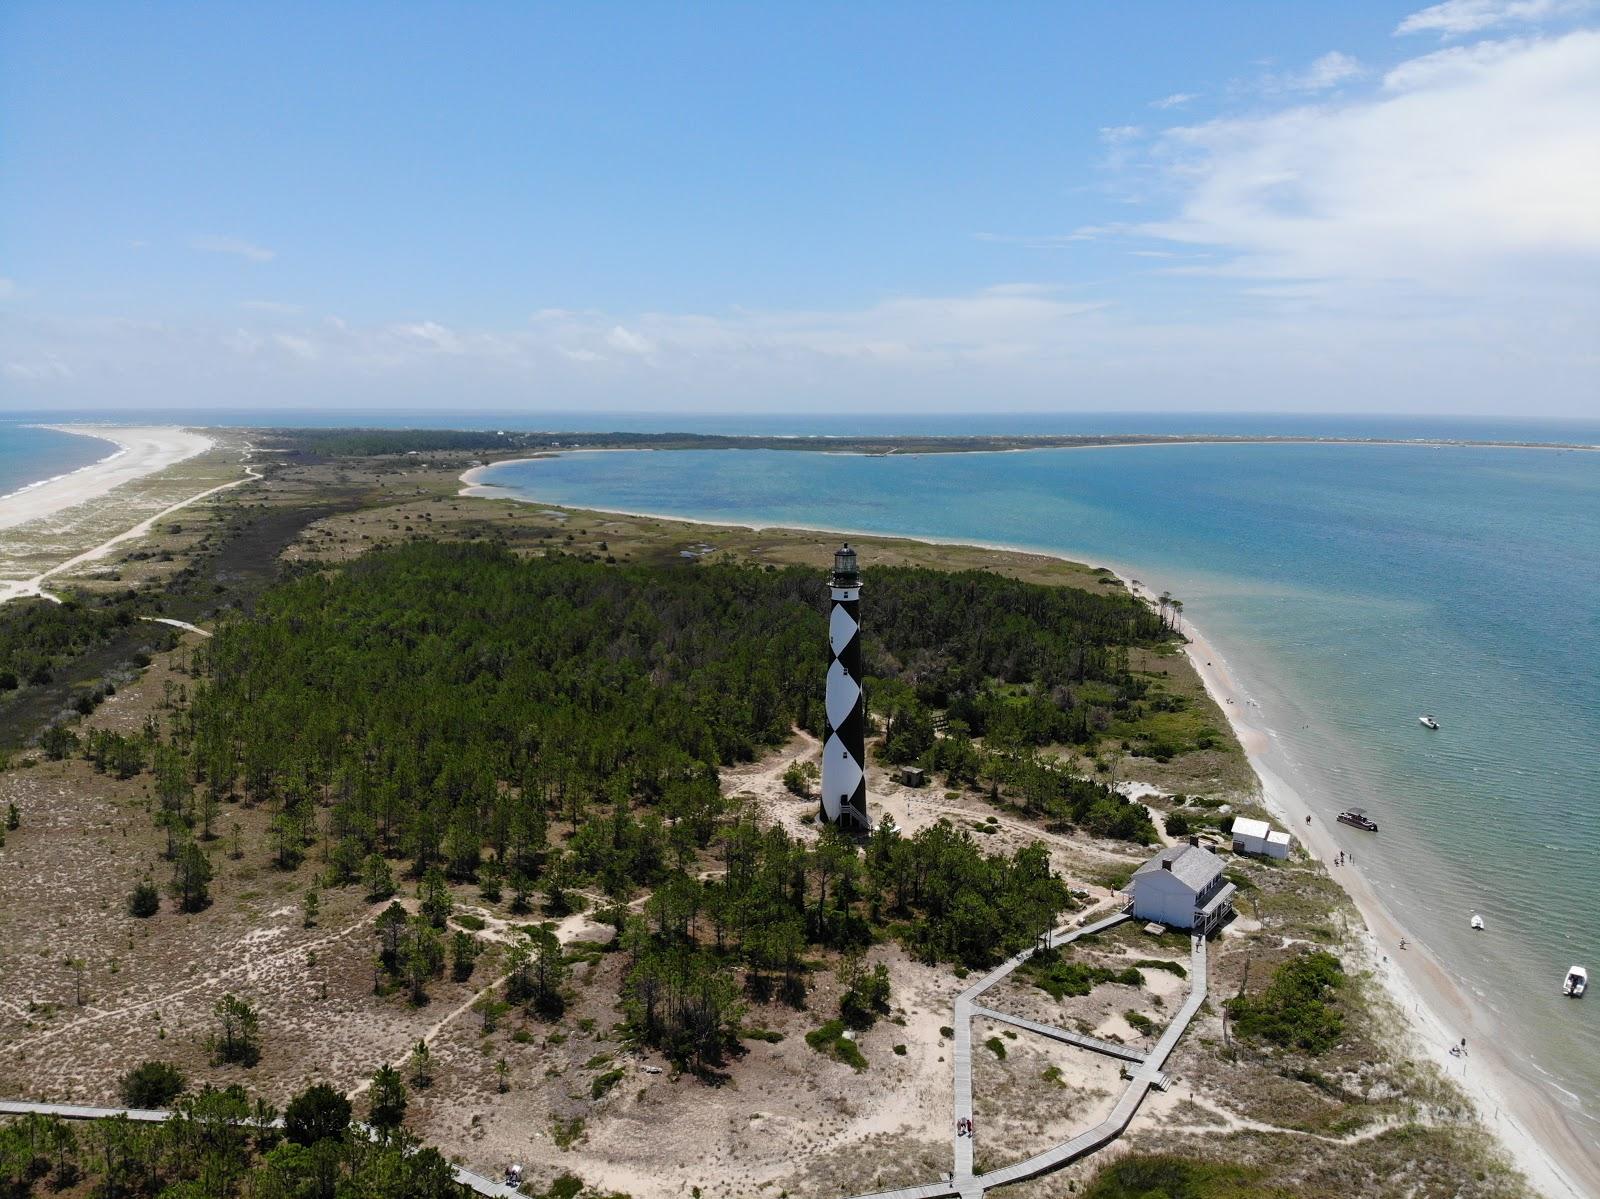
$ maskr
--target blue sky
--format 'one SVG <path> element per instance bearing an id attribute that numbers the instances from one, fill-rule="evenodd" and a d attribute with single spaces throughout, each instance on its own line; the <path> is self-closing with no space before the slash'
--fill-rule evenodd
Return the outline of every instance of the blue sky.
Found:
<path id="1" fill-rule="evenodd" d="M 1600 391 L 1600 15 L 1585 0 L 1449 0 L 1442 4 L 239 5 L 12 3 L 0 9 L 0 406 L 420 405 L 542 408 L 824 410 L 1244 409 L 1593 414 Z"/>

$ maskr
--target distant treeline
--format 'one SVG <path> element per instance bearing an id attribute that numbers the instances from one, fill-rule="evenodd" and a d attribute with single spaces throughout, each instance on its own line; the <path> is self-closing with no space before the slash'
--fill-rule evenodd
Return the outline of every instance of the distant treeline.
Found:
<path id="1" fill-rule="evenodd" d="M 785 437 L 702 434 L 682 432 L 502 431 L 280 428 L 266 431 L 268 444 L 278 448 L 303 451 L 325 457 L 370 456 L 434 452 L 473 452 L 494 453 L 573 448 L 687 449 L 764 449 L 769 450 L 850 452 L 867 454 L 968 452 L 1171 442 L 1194 439 L 1146 435 Z"/>
<path id="2" fill-rule="evenodd" d="M 533 444 L 531 434 L 462 430 L 344 429 L 284 428 L 268 430 L 267 444 L 273 448 L 294 450 L 324 457 L 359 456 L 376 456 L 429 451 L 482 452 L 506 451 L 525 448 Z"/>
<path id="3" fill-rule="evenodd" d="M 894 436 L 775 436 L 707 434 L 683 432 L 561 431 L 276 428 L 263 431 L 265 445 L 327 457 L 368 456 L 451 451 L 492 453 L 583 448 L 642 449 L 725 449 L 844 452 L 870 455 L 960 453 L 1124 445 L 1207 443 L 1263 443 L 1384 444 L 1384 438 L 1195 434 L 898 435 Z M 1408 444 L 1475 446 L 1526 446 L 1571 444 L 1454 439 L 1408 439 Z"/>

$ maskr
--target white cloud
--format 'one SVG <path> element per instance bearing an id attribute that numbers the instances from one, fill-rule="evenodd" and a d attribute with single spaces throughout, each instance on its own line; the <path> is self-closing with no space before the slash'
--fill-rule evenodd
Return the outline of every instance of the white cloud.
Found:
<path id="1" fill-rule="evenodd" d="M 237 256 L 253 262 L 268 262 L 276 256 L 276 252 L 244 240 L 232 237 L 209 235 L 197 235 L 189 240 L 189 248 L 203 252 Z"/>
<path id="2" fill-rule="evenodd" d="M 1245 300 L 1230 304 L 1214 296 L 1186 313 L 1147 314 L 1033 282 L 1006 283 L 962 294 L 894 297 L 851 309 L 627 313 L 570 311 L 541 314 L 514 328 L 474 329 L 428 321 L 361 325 L 312 315 L 288 325 L 276 317 L 262 329 L 0 314 L 0 355 L 9 403 L 152 406 L 213 404 L 220 393 L 236 406 L 439 406 L 464 396 L 481 409 L 779 410 L 937 411 L 1158 409 L 1282 411 L 1288 396 L 1305 409 L 1503 411 L 1507 394 L 1537 396 L 1540 411 L 1590 413 L 1600 362 L 1593 340 L 1594 304 L 1515 313 L 1456 304 L 1407 312 L 1385 305 L 1328 307 L 1322 286 L 1268 277 L 1237 284 Z M 610 344 L 619 326 L 656 347 L 647 355 L 626 352 Z"/>
<path id="3" fill-rule="evenodd" d="M 311 338 L 287 333 L 274 334 L 275 344 L 295 357 L 305 361 L 316 360 L 320 355 L 319 347 Z"/>
<path id="4" fill-rule="evenodd" d="M 3 373 L 15 382 L 36 384 L 61 382 L 72 378 L 72 372 L 66 364 L 53 354 L 47 354 L 42 357 L 27 361 L 14 361 L 5 363 Z"/>
<path id="5" fill-rule="evenodd" d="M 1600 258 L 1600 38 L 1600 32 L 1581 31 L 1558 38 L 1484 46 L 1427 56 L 1395 68 L 1378 94 L 1355 102 L 1294 107 L 1265 117 L 1223 120 L 1167 131 L 1158 153 L 1181 197 L 1175 217 L 1142 226 L 1144 234 L 1229 252 L 1227 271 L 1250 276 L 1402 283 L 1445 292 L 1569 285 Z"/>
<path id="6" fill-rule="evenodd" d="M 1160 99 L 1150 102 L 1150 107 L 1164 110 L 1184 107 L 1199 97 L 1197 94 L 1180 92 L 1171 94 Z"/>
<path id="7" fill-rule="evenodd" d="M 606 334 L 606 344 L 612 348 L 627 354 L 644 355 L 651 353 L 656 347 L 651 340 L 629 330 L 621 325 L 616 325 Z"/>
<path id="8" fill-rule="evenodd" d="M 1144 130 L 1141 126 L 1133 125 L 1122 125 L 1118 126 L 1102 127 L 1099 131 L 1100 139 L 1109 145 L 1118 145 L 1135 140 L 1143 135 Z"/>
<path id="9" fill-rule="evenodd" d="M 1258 82 L 1255 89 L 1270 95 L 1288 92 L 1315 92 L 1324 91 L 1358 78 L 1366 72 L 1355 58 L 1335 50 L 1327 52 L 1299 71 L 1263 75 Z"/>
<path id="10" fill-rule="evenodd" d="M 1032 249 L 1062 249 L 1078 243 L 1096 240 L 1119 231 L 1118 227 L 1107 225 L 1083 225 L 1065 234 L 1019 235 L 982 232 L 973 235 L 975 240 L 991 243 L 1017 245 Z"/>
<path id="11" fill-rule="evenodd" d="M 1324 90 L 1360 76 L 1364 72 L 1355 58 L 1337 51 L 1330 51 L 1317 59 L 1295 81 L 1295 85 L 1299 90 L 1314 91 Z"/>
<path id="12" fill-rule="evenodd" d="M 449 354 L 459 354 L 465 352 L 466 346 L 462 338 L 451 329 L 432 321 L 394 325 L 390 331 L 394 337 L 417 345 L 432 351 Z"/>
<path id="13" fill-rule="evenodd" d="M 287 302 L 259 299 L 247 299 L 239 302 L 239 307 L 245 310 L 269 314 L 289 316 L 300 314 L 304 309 L 299 305 Z"/>
<path id="14" fill-rule="evenodd" d="M 1406 16 L 1393 32 L 1396 36 L 1415 33 L 1436 32 L 1445 37 L 1459 36 L 1509 24 L 1534 24 L 1580 14 L 1593 6 L 1591 0 L 1447 0 Z"/>

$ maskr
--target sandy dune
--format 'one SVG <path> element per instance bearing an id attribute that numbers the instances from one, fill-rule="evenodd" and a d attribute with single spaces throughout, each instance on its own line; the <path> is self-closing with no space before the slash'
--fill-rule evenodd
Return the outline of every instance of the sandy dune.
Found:
<path id="1" fill-rule="evenodd" d="M 101 496 L 122 485 L 174 465 L 213 446 L 212 438 L 173 426 L 58 425 L 49 427 L 65 432 L 98 438 L 115 444 L 119 449 L 107 458 L 76 471 L 0 497 L 0 531 L 49 516 Z"/>

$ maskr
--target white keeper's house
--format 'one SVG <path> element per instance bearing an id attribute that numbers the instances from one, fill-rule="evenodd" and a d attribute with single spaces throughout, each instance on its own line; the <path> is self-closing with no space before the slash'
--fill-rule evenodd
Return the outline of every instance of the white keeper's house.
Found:
<path id="1" fill-rule="evenodd" d="M 1273 828 L 1267 821 L 1251 818 L 1236 819 L 1231 829 L 1232 847 L 1235 852 L 1285 859 L 1289 856 L 1291 841 L 1289 833 Z"/>
<path id="2" fill-rule="evenodd" d="M 1224 878 L 1222 860 L 1203 848 L 1189 844 L 1179 844 L 1162 850 L 1136 870 L 1125 890 L 1131 895 L 1131 913 L 1138 919 L 1206 935 L 1216 930 L 1231 914 L 1236 887 Z"/>

